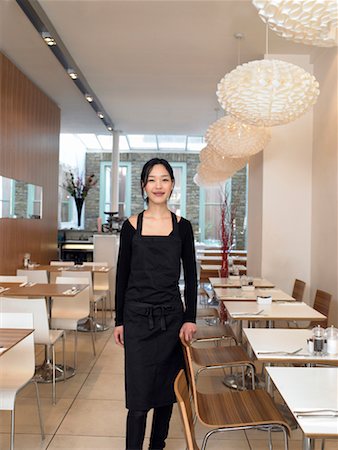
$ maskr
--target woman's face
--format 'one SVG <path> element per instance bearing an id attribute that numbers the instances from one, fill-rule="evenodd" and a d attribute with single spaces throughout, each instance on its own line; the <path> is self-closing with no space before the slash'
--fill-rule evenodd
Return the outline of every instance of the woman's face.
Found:
<path id="1" fill-rule="evenodd" d="M 154 203 L 157 204 L 165 203 L 169 198 L 172 191 L 174 187 L 174 183 L 171 179 L 169 174 L 166 168 L 161 164 L 154 165 L 149 174 L 147 182 L 144 189 L 149 200 Z"/>

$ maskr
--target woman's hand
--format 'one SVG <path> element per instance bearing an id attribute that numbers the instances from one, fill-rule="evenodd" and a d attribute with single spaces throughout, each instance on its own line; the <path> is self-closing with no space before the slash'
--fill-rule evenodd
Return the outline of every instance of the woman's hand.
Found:
<path id="1" fill-rule="evenodd" d="M 115 341 L 116 344 L 122 347 L 124 347 L 124 340 L 123 325 L 119 326 L 116 326 L 113 333 Z"/>
<path id="2" fill-rule="evenodd" d="M 182 326 L 180 330 L 179 336 L 185 340 L 185 341 L 189 342 L 193 339 L 193 335 L 196 333 L 197 329 L 196 324 L 194 323 L 189 322 L 185 322 Z"/>

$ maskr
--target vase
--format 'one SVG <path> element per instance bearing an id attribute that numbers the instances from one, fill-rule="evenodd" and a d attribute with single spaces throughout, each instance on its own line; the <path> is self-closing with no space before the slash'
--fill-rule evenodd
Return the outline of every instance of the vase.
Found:
<path id="1" fill-rule="evenodd" d="M 77 224 L 79 228 L 81 225 L 81 215 L 84 202 L 84 198 L 78 197 L 74 197 L 75 202 L 77 211 Z"/>

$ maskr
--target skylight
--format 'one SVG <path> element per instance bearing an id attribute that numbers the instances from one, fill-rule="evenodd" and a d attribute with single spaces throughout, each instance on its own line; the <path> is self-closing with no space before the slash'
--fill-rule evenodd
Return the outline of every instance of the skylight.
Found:
<path id="1" fill-rule="evenodd" d="M 203 136 L 171 135 L 139 135 L 129 134 L 127 135 L 120 135 L 119 147 L 121 152 L 198 152 L 206 146 Z M 68 142 L 80 141 L 86 152 L 111 152 L 113 147 L 113 137 L 110 135 L 96 135 L 92 133 L 83 133 L 81 134 L 61 134 L 61 140 L 63 143 Z"/>

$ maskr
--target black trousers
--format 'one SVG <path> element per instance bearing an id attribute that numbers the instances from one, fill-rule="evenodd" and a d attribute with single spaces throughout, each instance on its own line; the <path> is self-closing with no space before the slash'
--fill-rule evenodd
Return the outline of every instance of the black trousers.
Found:
<path id="1" fill-rule="evenodd" d="M 169 429 L 169 424 L 172 413 L 173 405 L 154 408 L 151 434 L 150 439 L 149 450 L 162 450 L 165 446 L 165 440 L 167 437 Z M 148 410 L 143 411 L 135 410 L 129 410 L 127 417 L 126 449 L 127 450 L 142 450 L 146 426 L 146 422 Z"/>

